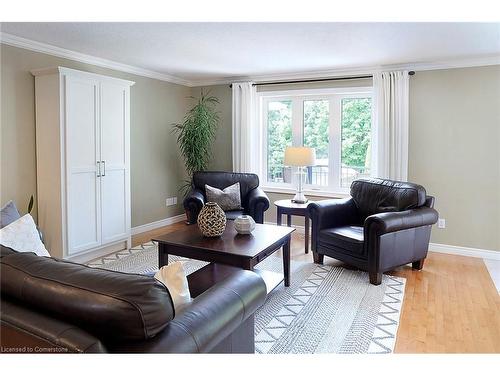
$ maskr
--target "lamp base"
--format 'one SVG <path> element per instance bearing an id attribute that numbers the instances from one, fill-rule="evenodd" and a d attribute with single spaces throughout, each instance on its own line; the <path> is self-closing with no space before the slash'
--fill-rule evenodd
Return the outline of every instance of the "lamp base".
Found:
<path id="1" fill-rule="evenodd" d="M 294 203 L 296 203 L 303 204 L 308 202 L 308 200 L 302 192 L 297 192 L 294 197 L 293 197 L 291 201 Z"/>

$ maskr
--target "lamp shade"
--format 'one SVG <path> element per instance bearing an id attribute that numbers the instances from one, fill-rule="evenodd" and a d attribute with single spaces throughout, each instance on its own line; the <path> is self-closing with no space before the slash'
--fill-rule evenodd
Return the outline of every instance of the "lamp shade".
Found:
<path id="1" fill-rule="evenodd" d="M 301 167 L 308 166 L 312 166 L 316 164 L 316 154 L 315 149 L 307 147 L 287 147 L 285 150 L 284 164 L 287 166 L 296 166 Z"/>

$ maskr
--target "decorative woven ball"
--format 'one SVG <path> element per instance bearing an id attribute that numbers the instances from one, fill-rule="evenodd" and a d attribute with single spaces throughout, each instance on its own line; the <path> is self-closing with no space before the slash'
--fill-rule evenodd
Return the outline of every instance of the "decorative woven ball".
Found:
<path id="1" fill-rule="evenodd" d="M 203 235 L 207 237 L 216 237 L 221 236 L 225 229 L 226 225 L 226 216 L 224 212 L 217 203 L 213 202 L 207 202 L 199 213 L 197 222 L 200 230 Z"/>

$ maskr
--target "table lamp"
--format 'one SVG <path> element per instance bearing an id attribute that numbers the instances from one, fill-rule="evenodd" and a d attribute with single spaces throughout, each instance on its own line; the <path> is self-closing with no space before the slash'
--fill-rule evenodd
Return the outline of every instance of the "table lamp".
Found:
<path id="1" fill-rule="evenodd" d="M 305 203 L 308 201 L 303 192 L 303 179 L 305 175 L 304 168 L 308 166 L 312 166 L 316 164 L 316 154 L 315 149 L 307 147 L 288 147 L 285 149 L 284 164 L 286 166 L 294 166 L 299 168 L 297 173 L 298 179 L 298 185 L 297 192 L 291 202 L 298 203 Z"/>

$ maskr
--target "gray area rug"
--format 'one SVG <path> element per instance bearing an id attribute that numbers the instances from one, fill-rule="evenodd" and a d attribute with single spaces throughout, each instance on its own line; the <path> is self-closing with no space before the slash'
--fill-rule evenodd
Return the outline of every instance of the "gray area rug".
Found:
<path id="1" fill-rule="evenodd" d="M 384 275 L 380 286 L 370 285 L 366 272 L 349 270 L 339 267 L 327 266 L 310 263 L 291 261 L 291 287 L 285 288 L 282 284 L 270 293 L 265 304 L 256 312 L 255 323 L 255 344 L 257 353 L 393 353 L 404 294 L 406 279 Z M 157 271 L 157 246 L 150 242 L 130 249 L 118 252 L 89 262 L 89 266 L 133 273 L 144 273 Z M 271 256 L 259 264 L 257 268 L 273 271 L 282 272 L 282 261 L 280 257 Z M 188 274 L 204 266 L 205 262 L 170 256 L 171 261 L 182 260 Z"/>

